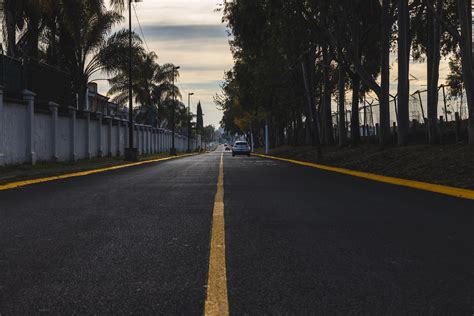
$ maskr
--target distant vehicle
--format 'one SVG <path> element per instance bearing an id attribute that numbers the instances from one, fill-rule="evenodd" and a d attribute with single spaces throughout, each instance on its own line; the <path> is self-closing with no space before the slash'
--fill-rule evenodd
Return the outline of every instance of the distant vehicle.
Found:
<path id="1" fill-rule="evenodd" d="M 232 149 L 232 156 L 239 155 L 245 155 L 250 156 L 251 152 L 251 148 L 247 142 L 245 141 L 236 141 Z"/>
<path id="2" fill-rule="evenodd" d="M 223 149 L 226 151 L 231 151 L 231 147 L 229 146 L 227 146 Z"/>

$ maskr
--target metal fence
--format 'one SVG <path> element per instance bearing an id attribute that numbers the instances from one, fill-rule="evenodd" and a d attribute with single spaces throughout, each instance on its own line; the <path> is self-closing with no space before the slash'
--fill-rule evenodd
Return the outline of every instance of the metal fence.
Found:
<path id="1" fill-rule="evenodd" d="M 441 85 L 438 90 L 438 129 L 442 135 L 441 138 L 447 142 L 464 141 L 467 137 L 467 127 L 468 111 L 465 91 L 461 95 L 457 97 L 448 96 L 448 86 Z M 409 104 L 409 113 L 411 133 L 414 139 L 418 142 L 424 142 L 427 138 L 427 90 L 414 92 L 410 95 Z M 378 101 L 374 100 L 365 100 L 359 104 L 359 113 L 360 129 L 362 137 L 370 137 L 377 136 L 378 132 L 378 126 L 380 114 Z M 390 116 L 392 129 L 392 133 L 396 135 L 398 123 L 398 108 L 396 96 L 392 96 L 390 102 Z M 346 100 L 346 109 L 345 122 L 347 129 L 350 135 L 351 105 L 351 100 Z M 337 139 L 337 127 L 340 119 L 336 110 L 333 114 L 333 121 L 335 136 Z"/>
<path id="2" fill-rule="evenodd" d="M 22 91 L 26 89 L 35 93 L 37 108 L 48 108 L 48 103 L 52 101 L 58 104 L 62 107 L 67 107 L 75 104 L 75 100 L 72 87 L 72 82 L 70 74 L 59 69 L 35 60 L 29 60 L 23 61 L 9 57 L 5 55 L 0 55 L 0 83 L 3 87 L 6 98 L 21 100 L 22 96 Z"/>

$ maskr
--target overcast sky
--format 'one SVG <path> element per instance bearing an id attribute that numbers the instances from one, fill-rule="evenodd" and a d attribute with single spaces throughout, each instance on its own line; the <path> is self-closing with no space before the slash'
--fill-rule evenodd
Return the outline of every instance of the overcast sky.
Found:
<path id="1" fill-rule="evenodd" d="M 232 67 L 233 63 L 229 47 L 227 33 L 225 27 L 221 22 L 222 14 L 214 11 L 222 0 L 144 0 L 136 5 L 136 10 L 142 26 L 146 41 L 150 50 L 155 51 L 158 55 L 160 64 L 171 63 L 181 66 L 179 84 L 186 104 L 188 91 L 196 94 L 192 97 L 192 111 L 196 113 L 196 104 L 199 99 L 203 106 L 205 124 L 212 124 L 218 127 L 222 115 L 212 100 L 216 93 L 220 93 L 220 83 L 223 79 L 224 72 Z M 410 68 L 411 80 L 411 92 L 426 89 L 426 63 L 412 63 Z M 391 83 L 391 95 L 397 95 L 397 67 L 396 56 L 392 56 Z M 442 60 L 440 71 L 440 84 L 444 82 L 449 70 L 446 60 Z M 102 81 L 100 85 L 101 92 L 106 93 L 107 89 L 106 83 Z M 135 16 L 133 22 L 136 32 L 140 33 Z M 347 91 L 346 98 L 349 104 L 351 99 L 350 91 Z M 426 92 L 422 97 L 426 109 Z M 393 108 L 391 117 L 395 120 L 395 113 Z M 375 108 L 374 114 L 378 117 L 378 110 Z M 336 110 L 335 102 L 332 109 Z M 123 27 L 127 25 L 125 20 Z"/>
<path id="2" fill-rule="evenodd" d="M 228 42 L 228 38 L 225 27 L 221 22 L 222 14 L 214 11 L 221 0 L 145 0 L 134 5 L 141 24 L 149 50 L 157 52 L 159 64 L 171 63 L 181 66 L 178 82 L 186 105 L 188 92 L 193 92 L 191 109 L 195 114 L 197 101 L 201 101 L 203 108 L 205 124 L 212 124 L 218 127 L 222 114 L 216 107 L 213 101 L 213 97 L 216 93 L 220 93 L 220 83 L 223 79 L 225 71 L 231 68 L 233 64 Z M 100 82 L 100 90 L 104 93 L 108 92 L 106 82 Z M 140 32 L 134 15 L 133 21 L 135 32 Z M 122 27 L 126 26 L 127 20 Z"/>

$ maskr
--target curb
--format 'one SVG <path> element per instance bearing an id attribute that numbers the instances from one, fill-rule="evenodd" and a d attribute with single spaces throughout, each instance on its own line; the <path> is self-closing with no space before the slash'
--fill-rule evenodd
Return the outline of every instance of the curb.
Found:
<path id="1" fill-rule="evenodd" d="M 131 163 L 124 164 L 103 168 L 95 169 L 84 171 L 65 174 L 60 175 L 41 178 L 26 180 L 18 181 L 0 185 L 0 191 L 3 191 L 22 187 L 31 185 L 36 184 L 58 180 L 77 177 L 85 176 L 98 173 L 126 168 L 159 162 L 169 160 L 181 158 L 188 157 L 196 155 L 197 154 L 187 154 L 174 157 L 168 157 L 148 160 Z"/>

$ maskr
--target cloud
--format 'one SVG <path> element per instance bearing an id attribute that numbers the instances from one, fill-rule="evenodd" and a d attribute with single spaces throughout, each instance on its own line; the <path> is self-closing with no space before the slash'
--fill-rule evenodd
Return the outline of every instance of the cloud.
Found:
<path id="1" fill-rule="evenodd" d="M 143 31 L 148 41 L 169 41 L 206 40 L 206 42 L 210 42 L 217 41 L 221 42 L 227 38 L 227 33 L 224 25 L 149 25 L 143 27 Z"/>

